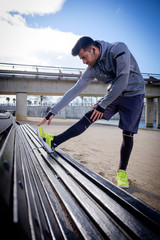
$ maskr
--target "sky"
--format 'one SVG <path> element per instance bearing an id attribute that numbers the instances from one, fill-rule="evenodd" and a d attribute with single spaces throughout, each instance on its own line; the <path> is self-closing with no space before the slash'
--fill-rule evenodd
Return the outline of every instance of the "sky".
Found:
<path id="1" fill-rule="evenodd" d="M 125 42 L 132 53 L 135 57 L 142 73 L 154 73 L 160 74 L 160 62 L 159 58 L 160 52 L 160 0 L 72 0 L 0 0 L 0 62 L 23 64 L 28 64 L 50 66 L 72 67 L 85 68 L 80 59 L 71 55 L 71 51 L 77 40 L 82 36 L 89 36 L 96 40 L 103 40 L 109 42 L 115 42 L 120 41 Z"/>

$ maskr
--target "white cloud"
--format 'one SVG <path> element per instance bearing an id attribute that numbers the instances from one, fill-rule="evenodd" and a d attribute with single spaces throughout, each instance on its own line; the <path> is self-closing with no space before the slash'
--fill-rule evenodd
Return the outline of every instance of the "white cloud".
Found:
<path id="1" fill-rule="evenodd" d="M 13 11 L 17 12 L 21 14 L 32 14 L 32 15 L 36 13 L 37 14 L 44 15 L 42 14 L 54 13 L 60 10 L 61 10 L 62 7 L 65 1 L 66 0 L 1 0 L 1 4 L 0 11 L 3 12 L 9 12 Z"/>
<path id="2" fill-rule="evenodd" d="M 17 14 L 13 15 L 13 16 L 10 14 L 6 12 L 2 13 L 0 11 L 0 23 L 3 28 L 3 23 L 4 25 L 6 21 L 7 22 L 11 25 L 24 25 L 26 24 L 25 20 L 21 15 Z"/>
<path id="3" fill-rule="evenodd" d="M 28 27 L 26 23 L 24 18 L 20 14 L 16 14 L 12 15 L 0 9 L 0 27 L 1 31 L 0 44 L 0 62 L 8 62 L 17 63 L 32 64 L 62 66 L 79 66 L 80 62 L 78 58 L 71 56 L 71 50 L 77 40 L 81 36 L 78 36 L 70 32 L 62 32 L 58 30 L 50 28 L 32 28 Z M 36 11 L 39 13 L 44 13 L 48 12 L 52 10 L 56 11 L 61 8 L 64 1 L 56 0 L 34 1 L 32 0 L 33 5 L 29 2 L 33 7 L 32 10 L 27 4 L 28 1 L 17 0 L 15 1 L 10 1 L 10 3 L 14 2 L 16 7 L 10 6 L 7 10 L 7 5 L 11 5 L 8 0 L 4 0 L 5 8 L 3 4 L 3 9 L 7 11 L 15 10 L 21 13 L 25 11 L 22 3 L 26 2 L 25 3 L 25 7 L 26 11 L 34 13 Z M 43 8 L 43 3 L 44 1 L 46 6 L 51 5 L 48 9 Z M 36 2 L 38 6 L 36 9 Z M 54 2 L 54 4 L 50 3 Z"/>
<path id="4" fill-rule="evenodd" d="M 21 63 L 36 64 L 53 64 L 55 65 L 60 63 L 60 60 L 65 60 L 66 56 L 70 58 L 71 57 L 71 50 L 77 40 L 80 37 L 71 33 L 67 33 L 56 30 L 49 28 L 44 28 L 36 29 L 27 27 L 20 17 L 19 19 L 19 24 L 16 20 L 16 24 L 12 25 L 5 21 L 0 21 L 1 36 L 0 41 L 0 61 L 15 62 Z M 66 58 L 66 65 L 68 63 Z M 58 56 L 64 56 L 62 57 Z"/>
<path id="5" fill-rule="evenodd" d="M 60 55 L 56 58 L 59 59 L 60 59 L 60 60 L 64 58 L 64 56 Z"/>

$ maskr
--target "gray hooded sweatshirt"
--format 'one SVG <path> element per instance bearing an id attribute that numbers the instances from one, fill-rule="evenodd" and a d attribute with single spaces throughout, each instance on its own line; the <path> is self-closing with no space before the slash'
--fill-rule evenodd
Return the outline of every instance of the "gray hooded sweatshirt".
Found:
<path id="1" fill-rule="evenodd" d="M 144 80 L 141 74 L 137 63 L 135 59 L 125 44 L 121 42 L 111 43 L 106 42 L 102 41 L 95 41 L 98 43 L 100 50 L 100 57 L 96 63 L 93 67 L 88 66 L 84 73 L 73 87 L 68 91 L 66 93 L 60 101 L 56 105 L 51 108 L 51 113 L 56 114 L 76 97 L 96 78 L 97 80 L 110 85 L 109 90 L 106 94 L 98 104 L 101 108 L 105 109 L 110 104 L 118 97 L 123 95 L 124 96 L 133 96 L 137 95 L 144 94 Z"/>

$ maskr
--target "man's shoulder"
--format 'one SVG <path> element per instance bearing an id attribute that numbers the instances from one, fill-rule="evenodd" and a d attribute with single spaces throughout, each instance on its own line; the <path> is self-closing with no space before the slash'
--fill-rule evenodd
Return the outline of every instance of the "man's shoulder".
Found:
<path id="1" fill-rule="evenodd" d="M 95 71 L 94 67 L 92 67 L 88 66 L 82 75 L 80 79 L 83 81 L 83 79 L 90 79 L 88 78 L 92 79 L 94 78 L 94 76 Z"/>
<path id="2" fill-rule="evenodd" d="M 112 49 L 115 49 L 120 48 L 118 49 L 124 48 L 128 48 L 126 44 L 127 43 L 121 42 L 113 42 L 111 43 Z"/>

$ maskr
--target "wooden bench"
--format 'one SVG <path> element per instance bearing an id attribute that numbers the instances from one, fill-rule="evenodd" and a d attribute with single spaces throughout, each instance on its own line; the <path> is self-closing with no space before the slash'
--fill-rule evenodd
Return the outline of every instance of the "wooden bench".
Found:
<path id="1" fill-rule="evenodd" d="M 2 200 L 8 208 L 10 213 L 9 215 L 13 222 L 12 227 L 16 229 L 17 236 L 21 233 L 21 239 L 58 239 L 84 239 L 88 240 L 109 239 L 149 239 L 153 240 L 160 239 L 160 213 L 150 207 L 144 203 L 87 168 L 75 160 L 58 148 L 50 156 L 43 148 L 34 130 L 28 124 L 20 125 L 14 121 L 11 116 L 7 119 L 0 117 L 0 123 L 2 127 L 0 142 L 0 196 Z"/>

